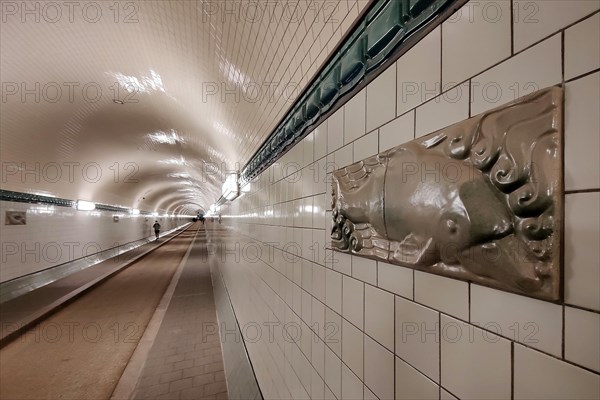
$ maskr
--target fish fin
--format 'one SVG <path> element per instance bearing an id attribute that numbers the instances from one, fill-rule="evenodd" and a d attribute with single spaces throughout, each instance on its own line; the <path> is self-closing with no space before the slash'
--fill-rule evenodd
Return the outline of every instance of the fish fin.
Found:
<path id="1" fill-rule="evenodd" d="M 373 171 L 385 165 L 385 158 L 381 155 L 375 155 L 364 160 L 354 163 L 334 172 L 335 176 L 341 184 L 350 190 L 354 190 L 359 188 L 368 181 L 369 176 L 373 173 Z"/>
<path id="2" fill-rule="evenodd" d="M 432 256 L 436 247 L 433 238 L 423 239 L 412 233 L 410 233 L 400 242 L 394 243 L 389 247 L 392 252 L 391 257 L 399 263 L 411 266 L 424 265 L 432 265 Z"/>
<path id="3" fill-rule="evenodd" d="M 428 139 L 420 142 L 421 145 L 428 149 L 433 147 L 437 145 L 443 141 L 448 137 L 445 133 L 441 133 Z"/>

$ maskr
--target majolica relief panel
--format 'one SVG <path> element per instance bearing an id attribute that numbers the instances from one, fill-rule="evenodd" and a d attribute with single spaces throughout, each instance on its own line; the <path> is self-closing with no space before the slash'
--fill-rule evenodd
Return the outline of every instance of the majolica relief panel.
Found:
<path id="1" fill-rule="evenodd" d="M 562 213 L 562 87 L 556 86 L 539 91 L 510 103 L 335 171 L 332 180 L 332 247 L 337 250 L 438 274 L 479 283 L 548 300 L 558 300 L 560 295 L 560 245 Z"/>

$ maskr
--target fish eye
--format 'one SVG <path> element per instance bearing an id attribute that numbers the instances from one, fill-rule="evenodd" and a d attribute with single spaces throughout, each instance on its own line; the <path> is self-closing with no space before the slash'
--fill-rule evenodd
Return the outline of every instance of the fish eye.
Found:
<path id="1" fill-rule="evenodd" d="M 447 227 L 449 232 L 453 234 L 458 230 L 458 227 L 455 221 L 449 219 L 446 221 L 446 225 Z"/>

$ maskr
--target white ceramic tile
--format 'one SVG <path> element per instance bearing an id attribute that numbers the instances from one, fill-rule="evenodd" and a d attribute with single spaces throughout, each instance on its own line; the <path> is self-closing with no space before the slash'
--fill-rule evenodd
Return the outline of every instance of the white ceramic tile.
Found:
<path id="1" fill-rule="evenodd" d="M 310 364 L 312 353 L 312 345 L 315 337 L 316 337 L 312 331 L 307 324 L 302 321 L 300 323 L 301 329 L 301 333 L 299 347 L 302 354 L 299 355 L 300 362 L 298 364 L 301 370 L 301 374 L 300 378 L 305 385 L 305 388 L 310 392 L 310 370 L 314 368 Z"/>
<path id="2" fill-rule="evenodd" d="M 442 26 L 442 71 L 443 85 L 451 85 L 459 83 L 479 73 L 511 55 L 511 25 L 510 0 L 483 0 L 466 4 L 444 22 Z"/>
<path id="3" fill-rule="evenodd" d="M 334 251 L 333 254 L 332 263 L 333 269 L 342 273 L 346 275 L 351 275 L 352 267 L 352 255 Z"/>
<path id="4" fill-rule="evenodd" d="M 465 282 L 419 271 L 415 271 L 414 281 L 415 301 L 464 320 L 468 320 L 468 284 Z"/>
<path id="5" fill-rule="evenodd" d="M 355 400 L 363 400 L 363 383 L 346 365 L 342 365 L 342 399 Z"/>
<path id="6" fill-rule="evenodd" d="M 312 286 L 312 294 L 318 299 L 323 302 L 325 302 L 325 267 L 321 266 L 322 265 L 313 264 L 312 279 L 313 277 Z"/>
<path id="7" fill-rule="evenodd" d="M 336 398 L 334 394 L 332 392 L 326 384 L 325 387 L 325 395 L 324 399 L 327 400 L 336 400 Z"/>
<path id="8" fill-rule="evenodd" d="M 313 197 L 308 197 L 302 200 L 302 213 L 301 226 L 309 228 L 312 228 L 313 224 L 312 220 L 313 202 Z M 304 258 L 311 258 L 307 252 Z"/>
<path id="9" fill-rule="evenodd" d="M 413 297 L 413 270 L 411 269 L 379 261 L 377 262 L 378 272 L 378 286 L 383 289 L 387 290 L 404 297 L 411 298 Z"/>
<path id="10" fill-rule="evenodd" d="M 396 357 L 396 369 L 395 373 L 396 385 L 396 394 L 395 399 L 402 400 L 437 400 L 439 397 L 439 386 L 432 381 L 403 361 L 400 358 Z"/>
<path id="11" fill-rule="evenodd" d="M 360 280 L 371 284 L 376 286 L 377 278 L 377 262 L 373 260 L 362 257 L 356 256 L 352 256 L 352 276 Z"/>
<path id="12" fill-rule="evenodd" d="M 384 346 L 390 351 L 394 351 L 394 295 L 377 288 L 370 285 L 365 285 L 365 324 L 364 331 Z"/>
<path id="13" fill-rule="evenodd" d="M 325 395 L 325 385 L 324 381 L 321 376 L 317 372 L 314 368 L 311 373 L 311 399 L 323 399 Z"/>
<path id="14" fill-rule="evenodd" d="M 367 115 L 366 122 L 367 126 L 366 131 L 369 132 L 392 120 L 396 115 L 396 67 L 392 65 L 367 86 Z"/>
<path id="15" fill-rule="evenodd" d="M 327 153 L 328 126 L 328 120 L 323 121 L 314 131 L 314 160 L 318 160 L 325 156 Z"/>
<path id="16" fill-rule="evenodd" d="M 561 35 L 556 35 L 519 54 L 507 60 L 472 79 L 471 86 L 472 98 L 471 115 L 473 116 L 515 100 L 523 96 L 553 85 L 560 83 L 562 79 L 561 62 Z"/>
<path id="17" fill-rule="evenodd" d="M 342 313 L 343 317 L 359 328 L 363 330 L 364 300 L 364 283 L 353 278 L 344 275 L 342 283 L 343 289 L 343 298 Z"/>
<path id="18" fill-rule="evenodd" d="M 311 318 L 312 316 L 311 326 L 315 331 L 319 337 L 323 338 L 323 332 L 325 321 L 325 305 L 318 300 L 317 298 L 313 297 L 312 300 L 312 305 Z"/>
<path id="19" fill-rule="evenodd" d="M 595 69 L 600 68 L 600 47 L 597 40 L 600 36 L 600 12 L 591 17 L 573 26 L 565 31 L 564 46 L 565 80 L 584 74 Z"/>
<path id="20" fill-rule="evenodd" d="M 363 391 L 364 399 L 367 400 L 379 400 L 377 396 L 365 385 L 363 387 Z"/>
<path id="21" fill-rule="evenodd" d="M 552 303 L 472 284 L 471 289 L 471 323 L 510 339 L 547 352 L 557 356 L 561 356 L 562 336 L 562 307 Z"/>
<path id="22" fill-rule="evenodd" d="M 565 307 L 565 359 L 594 370 L 600 372 L 600 314 L 570 307 Z"/>
<path id="23" fill-rule="evenodd" d="M 342 359 L 352 370 L 358 377 L 363 378 L 363 332 L 361 331 L 344 319 L 342 322 Z"/>
<path id="24" fill-rule="evenodd" d="M 395 299 L 395 338 L 396 354 L 433 380 L 439 382 L 439 313 L 413 302 L 397 297 Z"/>
<path id="25" fill-rule="evenodd" d="M 327 159 L 322 157 L 319 161 L 315 162 L 313 169 L 314 173 L 313 190 L 315 194 L 321 193 L 325 193 L 329 188 L 328 183 L 326 178 L 329 171 L 327 169 Z"/>
<path id="26" fill-rule="evenodd" d="M 376 130 L 358 139 L 354 144 L 354 162 L 360 161 L 366 158 L 374 155 L 378 153 L 378 136 L 379 132 Z"/>
<path id="27" fill-rule="evenodd" d="M 575 399 L 600 399 L 600 377 L 597 375 L 534 350 L 515 344 L 514 351 L 514 399 L 532 400 L 545 399 L 552 400 Z"/>
<path id="28" fill-rule="evenodd" d="M 310 164 L 315 160 L 314 155 L 315 155 L 314 151 L 315 141 L 315 131 L 311 132 L 303 139 L 304 143 L 304 159 L 303 166 L 306 166 Z"/>
<path id="29" fill-rule="evenodd" d="M 381 152 L 405 143 L 414 139 L 414 123 L 415 114 L 413 110 L 395 119 L 389 123 L 383 126 L 379 130 L 379 151 Z"/>
<path id="30" fill-rule="evenodd" d="M 325 211 L 327 208 L 327 204 L 330 200 L 326 194 L 320 194 L 314 197 L 313 220 L 313 227 L 320 229 L 325 229 L 326 225 L 326 218 Z"/>
<path id="31" fill-rule="evenodd" d="M 326 301 L 326 305 L 335 311 L 341 314 L 342 306 L 342 275 L 335 271 L 327 269 L 325 272 L 326 281 L 325 294 Z"/>
<path id="32" fill-rule="evenodd" d="M 337 257 L 336 257 L 338 253 L 328 249 L 331 247 L 329 241 L 327 244 L 326 242 L 325 259 L 325 264 L 326 268 L 331 269 L 333 269 L 333 265 L 338 262 Z"/>
<path id="33" fill-rule="evenodd" d="M 363 89 L 344 105 L 345 112 L 344 125 L 345 128 L 344 133 L 344 144 L 350 143 L 366 133 L 366 89 Z"/>
<path id="34" fill-rule="evenodd" d="M 440 394 L 440 400 L 457 400 L 457 398 L 450 393 L 443 389 L 441 389 Z"/>
<path id="35" fill-rule="evenodd" d="M 558 1 L 536 0 L 516 0 L 513 2 L 514 49 L 516 52 L 536 42 L 592 13 L 600 7 L 600 3 L 595 1 L 583 0 Z"/>
<path id="36" fill-rule="evenodd" d="M 56 207 L 43 205 L 1 201 L 0 206 L 0 215 L 4 216 L 6 211 L 21 211 L 27 213 L 27 225 L 0 225 L 0 236 L 3 241 L 3 250 L 0 271 L 0 281 L 6 281 L 83 257 L 87 257 L 99 251 L 110 249 L 123 244 L 146 238 L 151 228 L 145 218 L 119 213 L 119 223 L 113 222 L 113 213 L 105 211 L 78 211 L 73 208 Z M 178 218 L 157 217 L 164 232 L 189 222 Z M 38 177 L 50 176 L 52 168 L 48 168 L 46 176 L 42 171 Z M 32 181 L 36 178 L 32 172 L 29 176 Z M 29 170 L 34 171 L 33 166 Z"/>
<path id="37" fill-rule="evenodd" d="M 324 370 L 325 344 L 320 338 L 316 338 L 313 342 L 311 348 L 311 362 L 316 371 L 322 376 L 324 376 Z"/>
<path id="38" fill-rule="evenodd" d="M 392 399 L 394 396 L 394 358 L 393 353 L 389 351 L 379 344 L 367 336 L 365 336 L 364 348 L 365 352 L 365 377 L 364 382 L 373 393 L 380 399 Z"/>
<path id="39" fill-rule="evenodd" d="M 565 103 L 565 190 L 596 189 L 600 188 L 600 112 L 600 71 L 566 84 Z"/>
<path id="40" fill-rule="evenodd" d="M 301 316 L 304 321 L 309 325 L 312 319 L 312 301 L 313 297 L 305 291 L 302 291 L 301 296 Z M 305 333 L 304 331 L 303 329 L 303 333 Z M 305 336 L 304 334 L 303 337 Z"/>
<path id="41" fill-rule="evenodd" d="M 344 107 L 342 107 L 339 109 L 328 118 L 327 123 L 327 153 L 331 153 L 336 150 L 343 146 L 344 142 Z"/>
<path id="42" fill-rule="evenodd" d="M 598 263 L 600 256 L 600 214 L 600 193 L 584 193 L 572 194 L 565 196 L 565 254 L 564 258 L 565 268 L 565 301 L 570 304 L 600 311 L 600 288 L 598 284 L 600 280 L 600 270 Z"/>
<path id="43" fill-rule="evenodd" d="M 341 398 L 341 361 L 333 351 L 332 352 L 327 346 L 325 349 L 325 383 L 336 397 L 337 399 Z"/>
<path id="44" fill-rule="evenodd" d="M 295 313 L 299 315 L 301 314 L 301 304 L 302 306 L 301 300 L 302 290 L 299 286 L 295 285 L 292 286 L 293 294 L 293 300 L 291 306 Z"/>
<path id="45" fill-rule="evenodd" d="M 335 159 L 335 168 L 337 169 L 345 167 L 353 163 L 353 144 L 351 143 L 346 145 L 340 149 L 335 152 L 334 161 Z"/>
<path id="46" fill-rule="evenodd" d="M 416 125 L 415 136 L 420 137 L 468 118 L 469 108 L 469 84 L 467 83 L 458 86 L 443 93 L 434 99 L 420 106 L 416 110 Z"/>
<path id="47" fill-rule="evenodd" d="M 441 384 L 460 398 L 481 399 L 511 399 L 511 346 L 509 341 L 475 327 L 446 316 L 442 314 L 441 321 Z"/>
<path id="48" fill-rule="evenodd" d="M 422 39 L 396 62 L 397 72 L 397 106 L 396 115 L 400 115 L 426 101 L 435 97 L 440 93 L 441 85 L 440 81 L 441 73 L 441 29 L 438 27 Z M 422 61 L 427 59 L 427 63 Z"/>
<path id="49" fill-rule="evenodd" d="M 341 359 L 342 343 L 341 337 L 342 331 L 342 319 L 340 315 L 328 308 L 326 308 L 325 313 L 324 340 L 325 344 Z"/>

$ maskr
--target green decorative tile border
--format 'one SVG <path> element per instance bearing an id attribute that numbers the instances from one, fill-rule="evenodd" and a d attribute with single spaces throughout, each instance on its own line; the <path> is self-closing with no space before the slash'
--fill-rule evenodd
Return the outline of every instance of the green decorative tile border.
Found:
<path id="1" fill-rule="evenodd" d="M 11 191 L 0 189 L 0 201 L 4 201 L 24 203 L 48 205 L 66 207 L 76 207 L 76 201 L 72 200 L 35 194 Z M 123 207 L 96 203 L 96 210 L 116 212 L 122 212 L 129 213 L 130 209 Z M 153 213 L 149 211 L 140 211 L 140 215 L 152 215 Z"/>
<path id="2" fill-rule="evenodd" d="M 244 182 L 252 180 L 327 117 L 342 105 L 358 90 L 384 70 L 389 65 L 388 61 L 396 59 L 405 52 L 453 11 L 465 3 L 465 0 L 375 0 L 368 8 L 332 57 L 325 63 L 320 72 L 296 102 L 277 127 L 245 166 L 240 178 Z"/>

